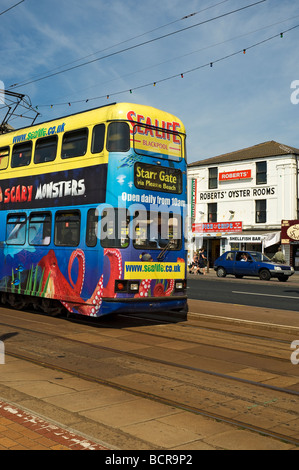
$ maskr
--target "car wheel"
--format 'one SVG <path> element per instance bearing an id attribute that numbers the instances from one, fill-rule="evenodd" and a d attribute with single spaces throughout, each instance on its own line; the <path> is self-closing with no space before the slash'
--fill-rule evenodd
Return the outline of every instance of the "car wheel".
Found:
<path id="1" fill-rule="evenodd" d="M 226 277 L 226 273 L 227 274 L 225 269 L 223 267 L 219 267 L 217 270 L 217 276 L 221 278 L 222 278 Z"/>
<path id="2" fill-rule="evenodd" d="M 278 279 L 280 282 L 286 282 L 288 279 L 288 277 L 286 276 L 279 276 Z"/>
<path id="3" fill-rule="evenodd" d="M 243 275 L 235 275 L 236 278 L 239 279 L 243 278 Z"/>
<path id="4" fill-rule="evenodd" d="M 262 269 L 259 274 L 260 279 L 263 280 L 267 281 L 270 280 L 271 276 L 269 271 L 266 269 Z"/>

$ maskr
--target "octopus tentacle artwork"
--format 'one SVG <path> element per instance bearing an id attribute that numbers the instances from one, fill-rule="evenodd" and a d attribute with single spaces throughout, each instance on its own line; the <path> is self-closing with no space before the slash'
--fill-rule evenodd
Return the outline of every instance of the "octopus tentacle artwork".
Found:
<path id="1" fill-rule="evenodd" d="M 91 297 L 86 302 L 81 296 L 84 283 L 86 265 L 84 252 L 78 249 L 73 252 L 70 258 L 68 266 L 68 271 L 69 283 L 59 268 L 55 253 L 52 249 L 38 264 L 43 273 L 43 280 L 42 291 L 47 287 L 45 296 L 49 298 L 54 298 L 60 300 L 63 305 L 71 312 L 75 310 L 82 315 L 91 316 L 97 316 L 102 305 L 103 297 L 108 297 L 117 296 L 114 292 L 114 284 L 116 279 L 120 279 L 122 274 L 122 259 L 120 251 L 116 249 L 105 249 L 104 254 L 110 260 L 110 276 L 106 287 L 104 287 L 104 275 L 101 276 Z M 76 283 L 73 281 L 71 271 L 76 258 L 78 261 L 78 275 Z"/>
<path id="2" fill-rule="evenodd" d="M 79 294 L 82 292 L 83 284 L 84 284 L 85 268 L 85 256 L 83 251 L 78 249 L 77 248 L 72 254 L 69 261 L 68 270 L 68 274 L 70 282 L 73 287 L 74 291 Z M 78 259 L 79 265 L 79 272 L 76 284 L 75 286 L 74 281 L 73 283 L 71 272 L 73 264 L 75 259 Z"/>

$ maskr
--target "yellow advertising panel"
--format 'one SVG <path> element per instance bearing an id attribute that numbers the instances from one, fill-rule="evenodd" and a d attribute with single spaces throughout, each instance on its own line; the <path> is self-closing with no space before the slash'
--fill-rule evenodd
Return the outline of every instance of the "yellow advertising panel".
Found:
<path id="1" fill-rule="evenodd" d="M 161 262 L 126 262 L 125 265 L 124 276 L 125 280 L 132 280 L 155 279 L 185 279 L 185 263 L 180 262 L 159 263 Z"/>

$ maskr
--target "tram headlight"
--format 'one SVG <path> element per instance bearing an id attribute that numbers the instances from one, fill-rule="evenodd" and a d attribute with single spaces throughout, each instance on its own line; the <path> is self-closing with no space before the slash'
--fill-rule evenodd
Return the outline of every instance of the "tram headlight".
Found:
<path id="1" fill-rule="evenodd" d="M 134 293 L 134 294 L 138 293 L 139 289 L 139 281 L 115 280 L 115 293 Z"/>
<path id="2" fill-rule="evenodd" d="M 130 282 L 129 285 L 129 290 L 130 292 L 134 292 L 135 293 L 139 291 L 139 283 L 137 282 Z"/>
<path id="3" fill-rule="evenodd" d="M 175 281 L 175 290 L 178 291 L 183 291 L 184 289 L 184 282 L 182 281 Z"/>

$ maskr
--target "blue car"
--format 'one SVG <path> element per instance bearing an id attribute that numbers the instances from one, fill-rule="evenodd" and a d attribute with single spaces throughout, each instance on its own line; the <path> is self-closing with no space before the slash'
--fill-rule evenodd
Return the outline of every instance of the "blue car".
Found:
<path id="1" fill-rule="evenodd" d="M 260 252 L 246 251 L 227 251 L 216 260 L 214 264 L 214 269 L 216 272 L 218 277 L 225 277 L 230 274 L 235 276 L 237 278 L 241 278 L 244 276 L 256 276 L 263 280 L 269 280 L 272 278 L 278 278 L 279 281 L 284 282 L 288 280 L 290 276 L 294 274 L 294 268 L 289 266 L 273 262 L 266 256 Z"/>

